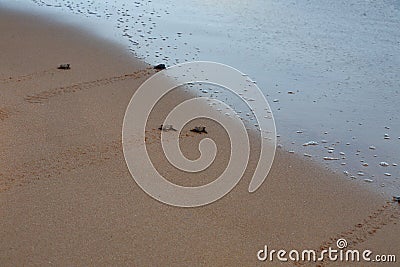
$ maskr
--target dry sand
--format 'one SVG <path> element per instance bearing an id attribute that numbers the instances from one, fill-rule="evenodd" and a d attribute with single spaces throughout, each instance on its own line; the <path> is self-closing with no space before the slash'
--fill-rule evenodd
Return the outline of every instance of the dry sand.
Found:
<path id="1" fill-rule="evenodd" d="M 176 208 L 157 202 L 141 190 L 130 176 L 123 157 L 121 142 L 121 130 L 124 113 L 130 98 L 138 86 L 155 72 L 149 66 L 127 55 L 122 48 L 98 39 L 78 30 L 59 25 L 52 20 L 0 10 L 0 206 L 0 266 L 45 265 L 70 266 L 124 265 L 135 266 L 244 266 L 264 265 L 277 266 L 278 262 L 259 262 L 255 254 L 266 245 L 273 249 L 319 249 L 330 246 L 336 249 L 336 239 L 345 238 L 352 249 L 370 249 L 375 253 L 400 255 L 400 206 L 368 191 L 360 186 L 309 161 L 278 149 L 272 169 L 265 183 L 255 193 L 249 194 L 247 189 L 257 157 L 257 152 L 253 153 L 245 176 L 234 190 L 217 202 L 200 208 Z M 216 163 L 207 171 L 196 177 L 188 176 L 167 165 L 160 151 L 158 126 L 163 116 L 177 101 L 191 97 L 179 91 L 167 97 L 152 115 L 149 125 L 148 144 L 156 166 L 177 183 L 192 184 L 208 182 L 211 175 L 221 173 L 230 150 L 225 134 L 220 127 L 210 122 L 205 122 L 210 133 L 224 153 L 220 153 Z M 190 134 L 181 138 L 189 157 L 197 156 L 191 150 L 196 148 L 201 135 Z M 55 69 L 59 63 L 70 63 L 73 69 L 66 71 Z M 341 266 L 350 264 L 325 262 L 321 265 L 334 265 Z M 253 136 L 251 144 L 258 144 Z"/>

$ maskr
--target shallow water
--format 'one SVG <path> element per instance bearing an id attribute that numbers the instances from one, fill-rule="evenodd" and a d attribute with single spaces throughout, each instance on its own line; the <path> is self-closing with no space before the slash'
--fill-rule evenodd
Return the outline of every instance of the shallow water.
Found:
<path id="1" fill-rule="evenodd" d="M 282 0 L 217 1 L 209 0 L 175 1 L 169 0 L 135 1 L 119 0 L 99 2 L 98 1 L 22 0 L 17 3 L 0 0 L 0 3 L 24 8 L 28 7 L 54 14 L 77 24 L 87 17 L 89 22 L 86 26 L 104 36 L 121 42 L 134 54 L 153 64 L 162 62 L 171 65 L 180 62 L 196 60 L 207 60 L 225 63 L 249 74 L 258 84 L 268 98 L 274 114 L 280 141 L 284 149 L 312 155 L 313 159 L 326 163 L 332 168 L 341 172 L 346 171 L 357 180 L 372 179 L 371 185 L 382 191 L 398 194 L 400 190 L 400 167 L 392 164 L 400 164 L 400 41 L 400 1 L 391 0 L 379 1 L 330 1 L 324 0 L 294 1 Z M 312 140 L 319 142 L 317 146 L 305 146 L 301 145 Z M 387 162 L 391 166 L 381 167 L 379 162 Z M 332 157 L 340 159 L 325 161 L 323 157 Z M 361 170 L 365 176 L 356 175 Z M 330 154 L 328 147 L 335 149 Z"/>

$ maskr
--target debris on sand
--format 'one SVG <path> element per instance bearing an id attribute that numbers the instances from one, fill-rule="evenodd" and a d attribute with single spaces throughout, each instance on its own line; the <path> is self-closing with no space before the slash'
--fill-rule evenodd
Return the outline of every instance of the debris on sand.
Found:
<path id="1" fill-rule="evenodd" d="M 202 126 L 198 126 L 194 128 L 189 131 L 195 132 L 198 133 L 202 134 L 200 133 L 207 133 L 205 134 L 209 133 L 204 129 L 207 127 Z"/>
<path id="2" fill-rule="evenodd" d="M 390 165 L 386 162 L 380 162 L 379 165 L 385 167 L 389 166 Z"/>
<path id="3" fill-rule="evenodd" d="M 71 68 L 70 65 L 71 64 L 60 64 L 58 67 L 58 69 L 69 70 Z"/>
<path id="4" fill-rule="evenodd" d="M 393 201 L 400 203 L 400 196 L 393 196 Z"/>
<path id="5" fill-rule="evenodd" d="M 374 181 L 371 179 L 364 179 L 365 182 L 372 183 Z"/>
<path id="6" fill-rule="evenodd" d="M 173 125 L 159 125 L 161 126 L 157 129 L 164 131 L 168 131 L 172 130 L 173 131 L 177 131 L 174 127 L 173 129 Z"/>
<path id="7" fill-rule="evenodd" d="M 166 68 L 165 64 L 159 64 L 155 66 L 154 65 L 154 69 L 158 70 L 162 70 L 166 69 Z"/>

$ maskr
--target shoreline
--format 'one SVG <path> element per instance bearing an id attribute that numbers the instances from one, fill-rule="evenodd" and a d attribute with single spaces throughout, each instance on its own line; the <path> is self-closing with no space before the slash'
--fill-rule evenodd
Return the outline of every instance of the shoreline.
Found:
<path id="1" fill-rule="evenodd" d="M 328 163 L 331 168 L 349 175 L 377 191 L 397 195 L 400 190 L 399 158 L 400 144 L 398 136 L 400 122 L 395 104 L 398 93 L 399 76 L 391 71 L 398 63 L 395 58 L 398 17 L 392 7 L 392 3 L 381 2 L 374 7 L 360 3 L 350 5 L 345 1 L 309 4 L 303 3 L 292 4 L 288 1 L 277 2 L 267 8 L 260 0 L 249 3 L 235 3 L 232 8 L 248 7 L 240 14 L 225 12 L 223 5 L 175 5 L 164 1 L 138 2 L 132 5 L 119 2 L 114 5 L 107 3 L 66 3 L 23 0 L 18 4 L 9 6 L 29 7 L 28 11 L 49 16 L 54 20 L 75 27 L 82 27 L 99 36 L 121 44 L 134 55 L 152 64 L 163 62 L 171 66 L 178 62 L 206 59 L 238 67 L 242 71 L 250 74 L 270 100 L 278 100 L 270 103 L 276 117 L 278 130 L 285 134 L 280 139 L 285 149 L 294 151 L 300 155 L 307 153 L 324 165 Z M 308 19 L 319 13 L 321 18 L 338 19 L 347 30 L 342 32 L 335 24 L 318 23 L 320 19 Z M 252 31 L 254 25 L 270 25 L 259 33 Z M 214 25 L 202 24 L 203 20 L 213 20 L 218 17 L 220 23 Z M 259 45 L 255 46 L 245 40 L 251 34 Z M 319 145 L 305 147 L 301 145 L 312 140 L 317 141 Z M 256 9 L 266 14 L 265 19 L 252 14 Z M 186 20 L 189 13 L 192 23 L 186 26 L 179 22 Z M 371 21 L 380 22 L 371 24 L 365 30 L 356 30 Z M 369 40 L 372 36 L 374 40 L 373 46 L 368 42 L 357 43 L 357 40 Z M 367 16 L 354 16 L 358 11 L 365 9 Z M 339 158 L 335 161 L 324 161 L 324 156 Z M 240 26 L 230 22 L 233 18 L 243 22 Z M 353 42 L 343 42 L 351 35 Z M 222 52 L 227 47 L 232 47 L 229 53 Z M 382 168 L 381 161 L 389 164 Z M 291 17 L 289 23 L 282 18 Z M 225 36 L 225 32 L 232 32 L 231 36 Z M 374 146 L 377 150 L 370 150 L 369 146 Z M 305 29 L 297 25 L 308 25 Z M 297 134 L 300 129 L 305 134 Z M 346 17 L 341 10 L 346 10 Z M 364 175 L 357 175 L 361 170 Z M 296 44 L 304 42 L 301 46 Z"/>
<path id="2" fill-rule="evenodd" d="M 29 12 L 49 18 L 57 23 L 62 23 L 76 29 L 82 28 L 103 40 L 119 43 L 132 56 L 153 64 L 161 62 L 173 65 L 173 58 L 177 62 L 205 58 L 237 66 L 256 77 L 264 92 L 271 100 L 276 99 L 280 101 L 270 103 L 277 119 L 278 130 L 285 134 L 280 139 L 286 150 L 291 150 L 301 156 L 305 153 L 311 155 L 314 160 L 340 173 L 346 173 L 348 177 L 386 195 L 397 195 L 400 188 L 398 184 L 399 176 L 397 146 L 400 144 L 395 138 L 399 129 L 396 125 L 396 109 L 384 112 L 391 115 L 378 118 L 380 114 L 358 113 L 352 114 L 352 109 L 365 109 L 372 104 L 367 101 L 372 98 L 367 96 L 357 99 L 357 90 L 348 95 L 352 90 L 348 90 L 352 83 L 347 80 L 342 81 L 342 85 L 329 93 L 325 92 L 333 80 L 328 76 L 323 82 L 313 79 L 305 83 L 292 76 L 294 70 L 285 64 L 281 67 L 289 67 L 288 71 L 279 68 L 279 64 L 273 68 L 266 66 L 253 67 L 264 61 L 245 53 L 239 62 L 232 56 L 219 58 L 211 50 L 206 52 L 202 46 L 196 45 L 204 39 L 203 46 L 215 41 L 203 34 L 198 36 L 192 27 L 186 27 L 177 23 L 185 12 L 181 13 L 178 6 L 169 8 L 163 12 L 164 4 L 156 1 L 149 5 L 137 4 L 132 14 L 129 6 L 112 6 L 99 4 L 93 5 L 81 3 L 75 6 L 64 3 L 56 4 L 48 4 L 36 2 L 23 1 L 10 7 L 22 9 L 29 5 Z M 374 131 L 370 131 L 371 125 L 363 119 L 367 117 L 375 118 L 378 125 L 373 125 Z M 350 70 L 345 72 L 352 79 L 361 73 L 349 71 L 358 64 L 349 64 Z M 301 145 L 312 140 L 318 141 L 319 145 L 305 147 Z M 200 27 L 204 30 L 208 28 L 213 32 L 219 31 L 220 27 Z M 287 43 L 297 42 L 299 38 L 291 38 L 286 36 Z M 203 14 L 192 17 L 197 20 L 203 16 L 207 18 L 212 15 Z M 280 17 L 272 15 L 270 19 L 274 22 L 280 21 Z M 318 56 L 312 53 L 310 59 L 318 63 Z M 377 92 L 374 88 L 364 85 L 370 93 Z M 322 157 L 333 157 L 339 160 L 326 161 Z M 360 21 L 356 18 L 347 22 L 356 24 Z M 178 39 L 174 37 L 178 28 L 181 33 Z M 323 12 L 324 8 L 317 4 L 315 8 Z M 289 89 L 298 89 L 289 94 L 284 93 Z M 331 105 L 331 101 L 338 102 L 347 104 Z M 313 72 L 325 69 L 323 64 Z M 300 74 L 307 77 L 311 74 L 307 71 Z M 258 23 L 250 16 L 246 16 L 251 22 Z M 323 84 L 318 88 L 310 89 L 316 84 Z M 285 54 L 281 50 L 276 59 Z M 359 79 L 358 85 L 368 80 Z M 341 55 L 336 53 L 334 57 L 340 59 Z M 368 146 L 374 146 L 377 150 L 371 150 Z M 166 15 L 178 11 L 174 16 Z M 377 74 L 381 70 L 376 70 L 377 77 L 384 77 Z M 298 15 L 304 16 L 303 9 Z M 388 163 L 382 168 L 381 162 Z M 305 55 L 312 51 L 304 50 Z M 232 39 L 233 43 L 240 35 Z M 205 12 L 207 8 L 199 8 Z M 298 57 L 293 55 L 290 60 Z M 265 76 L 261 70 L 266 70 Z M 326 38 L 332 37 L 327 33 Z M 107 12 L 102 8 L 109 8 Z M 384 120 L 390 117 L 389 122 Z M 305 133 L 298 134 L 299 130 Z M 392 96 L 397 96 L 395 91 Z M 231 39 L 221 38 L 227 41 Z M 320 30 L 317 26 L 316 31 Z"/>
<path id="3" fill-rule="evenodd" d="M 263 186 L 253 194 L 248 194 L 247 188 L 256 155 L 252 155 L 250 166 L 241 182 L 227 196 L 208 206 L 192 209 L 181 209 L 164 205 L 147 196 L 134 182 L 126 168 L 120 143 L 120 135 L 123 115 L 128 102 L 135 89 L 154 72 L 147 64 L 132 58 L 118 46 L 104 42 L 84 32 L 61 25 L 48 25 L 46 20 L 0 10 L 2 37 L 9 41 L 2 49 L 2 61 L 0 83 L 1 87 L 0 120 L 2 154 L 0 168 L 1 190 L 0 194 L 1 228 L 0 261 L 6 265 L 47 265 L 51 262 L 58 265 L 121 264 L 150 265 L 160 263 L 179 265 L 233 265 L 239 263 L 246 265 L 257 265 L 256 252 L 266 243 L 275 248 L 318 248 L 329 243 L 332 238 L 346 237 L 353 248 L 368 247 L 381 253 L 400 253 L 399 245 L 396 238 L 400 213 L 398 205 L 368 191 L 358 184 L 347 180 L 314 163 L 278 149 L 271 172 Z M 177 101 L 190 96 L 177 94 L 169 97 L 159 111 L 164 114 Z M 187 182 L 188 178 L 163 165 L 163 158 L 154 158 L 180 182 Z M 215 133 L 215 138 L 224 144 L 223 135 L 218 127 L 209 126 Z M 57 64 L 71 63 L 72 69 L 67 72 L 56 70 Z M 187 146 L 199 141 L 199 137 L 192 136 L 182 141 Z M 157 127 L 160 117 L 155 115 L 149 125 Z M 160 147 L 150 144 L 156 156 Z M 149 255 L 149 250 L 159 249 L 156 255 Z M 218 173 L 221 169 L 217 166 L 209 172 Z M 154 131 L 152 138 L 157 141 L 158 132 Z M 209 173 L 200 178 L 206 180 Z"/>

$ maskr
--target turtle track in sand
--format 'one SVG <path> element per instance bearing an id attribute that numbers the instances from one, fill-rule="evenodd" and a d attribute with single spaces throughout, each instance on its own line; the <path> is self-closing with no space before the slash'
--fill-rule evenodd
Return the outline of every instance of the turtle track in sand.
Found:
<path id="1" fill-rule="evenodd" d="M 53 97 L 59 96 L 65 94 L 72 93 L 92 88 L 111 84 L 117 82 L 130 79 L 139 79 L 154 72 L 152 68 L 149 67 L 144 69 L 133 72 L 134 73 L 127 74 L 90 81 L 82 82 L 67 86 L 64 86 L 43 91 L 25 96 L 24 99 L 26 102 L 35 104 L 39 103 L 43 103 Z"/>
<path id="2" fill-rule="evenodd" d="M 2 121 L 6 119 L 10 116 L 10 113 L 6 110 L 4 108 L 0 108 L 0 121 Z"/>
<path id="3" fill-rule="evenodd" d="M 334 249 L 338 249 L 336 243 L 338 239 L 345 239 L 347 242 L 347 248 L 352 249 L 357 249 L 356 246 L 367 241 L 379 231 L 383 229 L 387 225 L 392 224 L 396 224 L 400 219 L 400 208 L 397 203 L 388 201 L 383 205 L 379 208 L 371 213 L 361 222 L 355 225 L 349 229 L 331 237 L 326 241 L 321 244 L 319 248 L 315 250 L 317 257 L 320 255 L 323 250 L 326 250 L 330 247 Z M 297 262 L 293 264 L 296 266 L 300 266 L 309 264 L 309 262 Z M 318 262 L 318 266 L 327 266 L 331 262 Z"/>
<path id="4" fill-rule="evenodd" d="M 71 171 L 89 166 L 102 164 L 120 155 L 122 158 L 122 146 L 121 141 L 118 140 L 103 144 L 91 144 L 69 147 L 57 153 L 52 153 L 52 155 L 25 162 L 18 162 L 11 167 L 0 172 L 0 192 L 6 191 L 13 187 L 27 185 L 38 180 L 51 178 L 57 176 L 66 171 Z"/>
<path id="5" fill-rule="evenodd" d="M 105 163 L 118 157 L 120 157 L 123 168 L 120 169 L 125 171 L 125 162 L 123 159 L 123 155 L 122 140 L 119 139 L 99 144 L 86 144 L 68 147 L 61 151 L 50 155 L 26 162 L 18 162 L 9 168 L 4 170 L 0 170 L 0 193 L 8 190 L 15 186 L 22 186 L 27 185 L 35 181 L 43 179 L 50 179 L 66 171 L 70 171 L 87 167 L 93 165 L 100 165 Z M 152 131 L 146 131 L 146 144 L 148 145 L 160 141 L 159 132 L 155 129 Z M 191 134 L 185 134 L 182 138 L 193 137 Z M 143 141 L 138 139 L 136 140 L 132 140 L 132 142 L 141 142 Z"/>
<path id="6" fill-rule="evenodd" d="M 25 81 L 30 80 L 38 76 L 42 76 L 51 74 L 55 74 L 57 72 L 53 69 L 47 69 L 49 70 L 44 70 L 35 72 L 28 74 L 16 76 L 12 77 L 12 76 L 4 78 L 0 78 L 0 83 L 6 84 L 9 83 L 13 83 Z"/>

